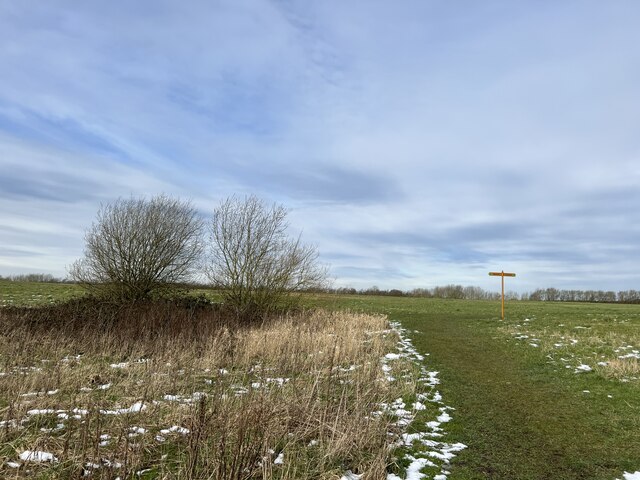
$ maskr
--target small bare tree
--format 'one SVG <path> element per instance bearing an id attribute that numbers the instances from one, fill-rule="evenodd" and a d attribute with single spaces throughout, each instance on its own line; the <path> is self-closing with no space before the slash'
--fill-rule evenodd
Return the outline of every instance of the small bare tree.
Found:
<path id="1" fill-rule="evenodd" d="M 322 286 L 327 276 L 326 268 L 318 262 L 318 253 L 314 247 L 302 244 L 300 238 L 292 238 L 287 235 L 286 208 L 275 204 L 270 205 L 254 196 L 242 198 L 231 197 L 221 203 L 215 211 L 211 225 L 211 252 L 206 273 L 213 285 L 224 290 L 225 302 L 242 318 L 256 317 L 269 312 L 283 304 L 284 300 L 293 301 L 292 293 L 304 289 Z"/>
<path id="2" fill-rule="evenodd" d="M 120 301 L 144 299 L 154 293 L 164 291 L 190 279 L 202 252 L 202 221 L 190 203 L 160 195 L 149 200 L 141 199 L 120 199 L 100 207 L 95 224 L 85 233 L 85 245 L 84 258 L 75 262 L 70 270 L 71 278 L 98 295 Z"/>

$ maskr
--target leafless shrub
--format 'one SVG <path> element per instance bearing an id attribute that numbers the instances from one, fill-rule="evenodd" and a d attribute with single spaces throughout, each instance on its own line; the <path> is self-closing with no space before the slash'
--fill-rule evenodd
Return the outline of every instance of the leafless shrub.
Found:
<path id="1" fill-rule="evenodd" d="M 215 211 L 211 225 L 211 251 L 206 274 L 216 287 L 224 289 L 225 302 L 242 318 L 251 318 L 271 311 L 286 299 L 291 301 L 293 292 L 322 285 L 326 278 L 326 269 L 318 261 L 318 253 L 313 246 L 302 244 L 300 237 L 292 238 L 287 235 L 286 208 L 275 204 L 270 205 L 253 196 L 243 198 L 231 197 L 221 203 Z"/>
<path id="2" fill-rule="evenodd" d="M 102 206 L 98 212 L 97 220 L 86 233 L 84 258 L 74 263 L 70 270 L 71 277 L 93 293 L 116 300 L 137 300 L 148 297 L 153 293 L 172 288 L 177 283 L 188 281 L 202 252 L 201 230 L 202 224 L 195 209 L 187 202 L 160 195 L 149 200 L 132 198 L 119 200 Z"/>

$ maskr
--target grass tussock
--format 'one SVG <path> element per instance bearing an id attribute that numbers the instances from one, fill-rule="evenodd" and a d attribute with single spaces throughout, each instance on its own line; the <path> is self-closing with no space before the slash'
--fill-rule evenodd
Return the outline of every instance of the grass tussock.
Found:
<path id="1" fill-rule="evenodd" d="M 615 358 L 603 363 L 601 367 L 603 374 L 607 377 L 619 379 L 627 379 L 640 377 L 640 361 L 636 358 Z"/>
<path id="2" fill-rule="evenodd" d="M 0 327 L 5 333 L 0 340 L 0 478 L 21 478 L 40 474 L 44 478 L 138 478 L 243 479 L 266 478 L 291 479 L 339 479 L 346 470 L 365 473 L 364 479 L 385 478 L 393 418 L 372 414 L 380 404 L 410 392 L 413 382 L 409 377 L 403 384 L 385 381 L 379 359 L 395 348 L 397 340 L 384 317 L 351 313 L 306 312 L 251 326 L 237 324 L 209 305 L 162 302 L 116 307 L 81 301 L 39 309 L 0 309 Z M 19 458 L 31 450 L 55 455 L 55 461 L 37 463 Z"/>

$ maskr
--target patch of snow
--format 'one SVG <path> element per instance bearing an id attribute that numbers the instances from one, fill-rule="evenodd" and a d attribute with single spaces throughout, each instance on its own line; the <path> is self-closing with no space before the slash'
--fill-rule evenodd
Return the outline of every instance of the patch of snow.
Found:
<path id="1" fill-rule="evenodd" d="M 452 418 L 451 417 L 447 412 L 443 412 L 442 414 L 437 417 L 437 421 L 441 423 L 445 423 L 451 421 Z"/>
<path id="2" fill-rule="evenodd" d="M 190 430 L 186 428 L 178 426 L 173 426 L 168 429 L 163 429 L 159 432 L 163 435 L 168 435 L 171 433 L 178 433 L 184 435 L 190 434 Z"/>
<path id="3" fill-rule="evenodd" d="M 22 465 L 20 463 L 9 461 L 8 463 L 7 461 L 7 466 L 11 468 L 18 468 Z"/>
<path id="4" fill-rule="evenodd" d="M 413 403 L 413 410 L 417 411 L 421 411 L 426 409 L 427 407 L 422 403 L 417 401 Z"/>
<path id="5" fill-rule="evenodd" d="M 344 473 L 340 480 L 359 480 L 364 475 L 359 475 L 354 473 L 350 470 L 349 470 Z"/>
<path id="6" fill-rule="evenodd" d="M 48 414 L 57 413 L 57 411 L 52 409 L 34 409 L 32 410 L 28 410 L 27 413 L 29 415 L 41 415 Z"/>
<path id="7" fill-rule="evenodd" d="M 43 451 L 34 451 L 26 450 L 19 455 L 20 460 L 27 462 L 43 463 L 46 462 L 57 463 L 58 459 L 51 453 Z"/>
<path id="8" fill-rule="evenodd" d="M 631 358 L 640 359 L 640 352 L 636 351 L 634 351 L 631 353 L 619 356 L 618 358 L 623 359 Z"/>
<path id="9" fill-rule="evenodd" d="M 437 465 L 428 459 L 424 458 L 414 458 L 411 463 L 407 469 L 406 474 L 406 480 L 411 480 L 424 478 L 426 475 L 423 474 L 419 471 L 428 466 L 431 467 L 437 467 Z"/>
<path id="10" fill-rule="evenodd" d="M 575 373 L 585 372 L 589 372 L 592 371 L 592 367 L 591 367 L 588 365 L 584 364 L 580 364 L 575 370 Z"/>
<path id="11" fill-rule="evenodd" d="M 280 465 L 284 464 L 284 454 L 281 452 L 276 458 L 273 463 L 275 464 L 273 465 Z"/>
<path id="12" fill-rule="evenodd" d="M 114 410 L 100 410 L 100 414 L 111 415 L 118 415 L 132 413 L 138 413 L 146 409 L 148 407 L 142 403 L 144 402 L 135 402 L 131 407 Z"/>
<path id="13" fill-rule="evenodd" d="M 624 478 L 624 480 L 640 480 L 640 471 L 637 471 L 633 473 L 624 472 L 623 476 Z"/>

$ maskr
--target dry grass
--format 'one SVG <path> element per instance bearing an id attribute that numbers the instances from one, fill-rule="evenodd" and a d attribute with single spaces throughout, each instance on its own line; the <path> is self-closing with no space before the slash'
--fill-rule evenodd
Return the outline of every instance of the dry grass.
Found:
<path id="1" fill-rule="evenodd" d="M 606 365 L 602 365 L 600 368 L 605 377 L 620 379 L 631 379 L 640 377 L 640 361 L 636 358 L 615 358 L 606 362 Z"/>
<path id="2" fill-rule="evenodd" d="M 280 479 L 339 478 L 347 470 L 365 473 L 364 479 L 385 478 L 393 418 L 370 415 L 380 404 L 412 391 L 413 378 L 390 383 L 385 380 L 378 359 L 394 349 L 397 339 L 384 317 L 349 313 L 312 312 L 290 316 L 258 326 L 243 326 L 226 322 L 221 314 L 209 307 L 184 308 L 169 304 L 133 306 L 122 309 L 78 303 L 43 310 L 9 309 L 0 310 L 0 325 L 6 333 L 0 340 L 0 478 L 20 478 L 39 474 L 46 478 L 77 478 L 88 475 L 92 478 L 152 478 L 235 479 L 276 478 Z M 24 450 L 51 452 L 60 461 L 46 465 L 18 460 Z"/>

